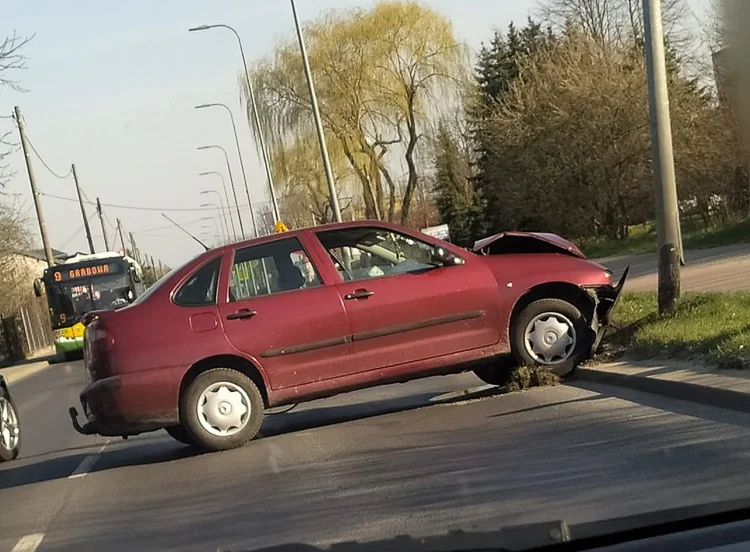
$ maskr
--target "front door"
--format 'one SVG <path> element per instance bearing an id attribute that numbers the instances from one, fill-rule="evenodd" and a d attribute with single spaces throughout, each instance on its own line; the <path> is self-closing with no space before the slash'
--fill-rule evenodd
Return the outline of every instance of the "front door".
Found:
<path id="1" fill-rule="evenodd" d="M 497 282 L 481 259 L 467 254 L 463 265 L 438 266 L 433 259 L 434 246 L 408 235 L 375 226 L 349 228 L 316 233 L 318 238 L 327 250 L 342 280 L 337 287 L 352 328 L 354 367 L 359 371 L 376 369 L 443 356 L 495 344 L 500 339 Z"/>
<path id="2" fill-rule="evenodd" d="M 289 237 L 262 244 L 237 249 L 234 254 L 228 297 L 219 303 L 225 333 L 234 346 L 250 356 L 263 367 L 273 389 L 281 389 L 334 378 L 345 373 L 350 362 L 350 329 L 344 309 L 334 286 L 323 285 L 318 272 L 310 261 L 297 237 Z"/>

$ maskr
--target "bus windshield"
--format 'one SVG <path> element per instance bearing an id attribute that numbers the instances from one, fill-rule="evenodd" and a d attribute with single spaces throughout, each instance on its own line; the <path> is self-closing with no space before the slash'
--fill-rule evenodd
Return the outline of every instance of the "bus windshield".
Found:
<path id="1" fill-rule="evenodd" d="M 52 312 L 52 319 L 55 326 L 67 325 L 81 318 L 83 314 L 95 310 L 117 308 L 128 304 L 128 293 L 131 289 L 128 273 L 98 276 L 91 278 L 82 278 L 62 283 L 47 283 L 49 305 Z"/>

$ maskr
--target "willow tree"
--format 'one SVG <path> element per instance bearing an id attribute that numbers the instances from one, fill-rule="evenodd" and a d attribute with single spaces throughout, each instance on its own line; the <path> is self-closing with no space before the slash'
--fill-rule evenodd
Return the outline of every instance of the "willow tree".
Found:
<path id="1" fill-rule="evenodd" d="M 357 9 L 330 13 L 305 25 L 304 32 L 324 127 L 328 137 L 332 164 L 339 177 L 357 186 L 367 217 L 392 220 L 398 215 L 402 221 L 407 219 L 414 192 L 420 180 L 419 150 L 423 136 L 441 112 L 452 107 L 447 99 L 456 98 L 467 77 L 466 50 L 454 37 L 450 22 L 436 13 L 414 2 L 382 2 L 369 11 Z M 309 97 L 298 47 L 295 40 L 284 40 L 277 45 L 272 56 L 262 61 L 252 72 L 262 131 L 268 142 L 273 164 L 286 176 L 282 179 L 288 195 L 302 182 L 312 182 L 322 176 L 322 169 L 315 174 L 307 172 L 316 162 L 294 162 L 292 152 L 315 156 L 320 153 L 299 146 L 315 137 Z M 397 175 L 405 171 L 405 182 Z"/>

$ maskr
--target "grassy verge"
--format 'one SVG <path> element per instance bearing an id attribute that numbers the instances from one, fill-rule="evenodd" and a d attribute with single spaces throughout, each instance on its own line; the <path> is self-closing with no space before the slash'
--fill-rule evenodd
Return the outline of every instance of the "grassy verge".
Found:
<path id="1" fill-rule="evenodd" d="M 729 292 L 725 293 L 693 293 L 684 295 L 675 314 L 671 316 L 659 316 L 657 312 L 657 298 L 655 293 L 633 293 L 624 295 L 613 314 L 613 329 L 605 344 L 604 353 L 611 355 L 627 354 L 636 358 L 655 358 L 698 359 L 721 368 L 740 369 L 750 369 L 750 292 Z"/>
<path id="2" fill-rule="evenodd" d="M 685 249 L 692 249 L 713 247 L 738 243 L 750 243 L 750 217 L 721 227 L 704 229 L 694 221 L 686 221 L 682 223 L 682 229 L 683 245 Z M 580 244 L 582 250 L 591 258 L 599 258 L 619 255 L 651 253 L 656 251 L 656 236 L 654 227 L 650 225 L 639 225 L 631 228 L 629 237 L 624 240 L 600 240 L 584 242 Z"/>

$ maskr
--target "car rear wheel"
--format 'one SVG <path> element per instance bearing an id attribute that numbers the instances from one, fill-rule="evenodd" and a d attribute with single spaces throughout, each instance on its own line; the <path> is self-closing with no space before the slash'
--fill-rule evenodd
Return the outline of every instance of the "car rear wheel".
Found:
<path id="1" fill-rule="evenodd" d="M 193 445 L 194 443 L 191 439 L 187 431 L 183 425 L 177 425 L 175 426 L 170 426 L 164 428 L 167 433 L 178 442 L 189 445 Z"/>
<path id="2" fill-rule="evenodd" d="M 513 353 L 521 364 L 528 366 L 543 366 L 560 376 L 567 375 L 579 364 L 586 359 L 591 347 L 591 337 L 587 320 L 578 307 L 564 300 L 549 298 L 535 301 L 528 305 L 518 316 L 511 331 L 511 342 Z"/>
<path id="3" fill-rule="evenodd" d="M 199 374 L 189 385 L 183 395 L 180 406 L 180 419 L 189 437 L 197 447 L 212 451 L 230 449 L 239 447 L 255 437 L 260 428 L 263 417 L 263 400 L 255 383 L 245 375 L 235 370 L 224 368 L 215 368 Z"/>
<path id="4" fill-rule="evenodd" d="M 16 407 L 6 390 L 0 388 L 0 461 L 9 461 L 14 460 L 18 456 L 20 448 L 21 436 Z"/>

